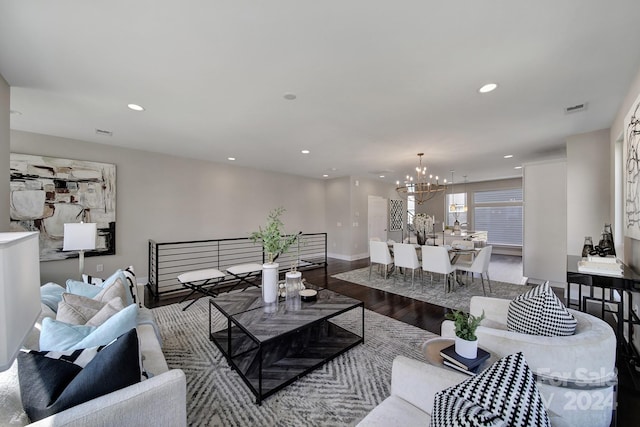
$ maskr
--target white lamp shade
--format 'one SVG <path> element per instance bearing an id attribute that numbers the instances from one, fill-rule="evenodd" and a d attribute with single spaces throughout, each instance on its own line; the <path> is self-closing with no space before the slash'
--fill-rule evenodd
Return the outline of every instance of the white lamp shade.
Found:
<path id="1" fill-rule="evenodd" d="M 97 230 L 96 223 L 64 223 L 64 232 L 63 251 L 82 250 L 92 250 L 96 248 L 96 234 Z"/>
<path id="2" fill-rule="evenodd" d="M 31 330 L 40 313 L 40 278 L 39 241 L 37 232 L 16 232 L 14 233 L 0 233 L 0 371 L 4 371 L 10 367 L 25 339 Z"/>

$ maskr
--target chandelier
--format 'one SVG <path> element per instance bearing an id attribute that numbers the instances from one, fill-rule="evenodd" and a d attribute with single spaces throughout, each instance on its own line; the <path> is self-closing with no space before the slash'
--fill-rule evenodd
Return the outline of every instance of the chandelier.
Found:
<path id="1" fill-rule="evenodd" d="M 422 165 L 422 157 L 425 153 L 418 153 L 419 161 L 419 165 L 416 169 L 416 173 L 415 177 L 408 174 L 402 186 L 400 181 L 396 181 L 396 192 L 404 194 L 408 196 L 413 196 L 416 203 L 420 205 L 434 197 L 437 193 L 446 191 L 447 180 L 445 179 L 441 185 L 438 176 L 428 175 L 427 177 L 427 167 Z"/>

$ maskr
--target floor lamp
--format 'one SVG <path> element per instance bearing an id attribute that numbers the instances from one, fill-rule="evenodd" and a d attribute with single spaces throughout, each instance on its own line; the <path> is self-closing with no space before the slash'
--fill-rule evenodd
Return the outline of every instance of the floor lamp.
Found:
<path id="1" fill-rule="evenodd" d="M 40 285 L 39 232 L 2 232 L 0 236 L 0 372 L 10 368 L 20 348 L 36 321 L 40 313 Z"/>
<path id="2" fill-rule="evenodd" d="M 85 250 L 94 250 L 96 247 L 96 232 L 97 230 L 96 223 L 64 223 L 64 232 L 63 251 L 79 251 L 79 270 L 81 279 L 84 272 L 84 254 Z"/>

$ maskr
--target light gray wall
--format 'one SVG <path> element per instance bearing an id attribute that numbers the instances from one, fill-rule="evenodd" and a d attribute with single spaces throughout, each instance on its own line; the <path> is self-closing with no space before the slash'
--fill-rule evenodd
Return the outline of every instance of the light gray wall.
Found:
<path id="1" fill-rule="evenodd" d="M 351 181 L 350 177 L 343 177 L 325 181 L 326 199 L 326 230 L 328 234 L 327 248 L 329 256 L 341 259 L 350 259 L 351 233 L 350 219 L 351 215 Z"/>
<path id="2" fill-rule="evenodd" d="M 268 212 L 275 207 L 282 206 L 287 210 L 283 216 L 286 231 L 325 232 L 325 183 L 321 180 L 311 179 L 171 156 L 19 131 L 11 131 L 11 152 L 87 160 L 116 164 L 117 183 L 116 220 L 116 256 L 87 257 L 85 271 L 90 274 L 96 274 L 96 264 L 104 264 L 105 273 L 133 264 L 139 276 L 147 276 L 147 240 L 166 241 L 244 237 L 264 223 Z M 42 262 L 41 267 L 42 280 L 63 283 L 67 278 L 77 276 L 78 259 Z"/>
<path id="3" fill-rule="evenodd" d="M 597 245 L 604 227 L 605 223 L 611 224 L 610 207 L 613 202 L 610 189 L 610 158 L 609 129 L 601 130 L 569 137 L 566 142 L 567 154 L 567 254 L 572 255 L 581 255 L 585 236 L 591 236 L 595 245 Z"/>
<path id="4" fill-rule="evenodd" d="M 442 192 L 437 194 L 431 199 L 427 201 L 420 205 L 416 204 L 416 213 L 424 213 L 430 216 L 435 216 L 435 221 L 437 225 L 434 230 L 437 232 L 441 232 L 442 228 L 441 224 L 445 217 L 445 194 Z"/>
<path id="5" fill-rule="evenodd" d="M 347 260 L 354 260 L 368 257 L 368 199 L 370 195 L 383 197 L 388 199 L 393 198 L 398 198 L 394 185 L 365 178 L 353 176 L 333 179 L 325 181 L 326 193 L 326 228 L 328 235 L 328 252 L 330 257 Z"/>
<path id="6" fill-rule="evenodd" d="M 523 181 L 524 205 L 523 268 L 524 276 L 536 281 L 542 281 L 549 280 L 557 285 L 566 283 L 567 229 L 566 161 L 550 161 L 539 163 L 532 163 L 523 165 L 524 174 Z"/>
<path id="7" fill-rule="evenodd" d="M 351 177 L 351 217 L 352 225 L 357 222 L 357 226 L 352 226 L 352 239 L 350 251 L 351 259 L 359 259 L 368 257 L 368 202 L 369 196 L 375 196 L 382 197 L 388 200 L 392 198 L 397 199 L 399 198 L 395 189 L 395 185 L 366 178 L 356 177 Z M 397 239 L 396 233 L 388 233 L 388 239 Z"/>
<path id="8" fill-rule="evenodd" d="M 10 166 L 9 162 L 10 144 L 10 87 L 0 74 L 0 232 L 9 230 L 9 186 Z"/>
<path id="9" fill-rule="evenodd" d="M 635 101 L 640 94 L 640 68 L 630 87 L 628 92 L 617 113 L 610 129 L 609 142 L 610 140 L 610 153 L 614 152 L 615 143 L 623 134 L 624 119 Z M 624 254 L 618 254 L 626 264 L 634 268 L 636 271 L 640 271 L 640 240 L 637 240 L 625 237 L 624 242 Z M 610 177 L 610 192 L 614 193 L 613 174 Z M 614 207 L 612 202 L 610 205 L 610 217 L 614 218 Z M 618 170 L 612 173 L 619 173 Z"/>
<path id="10" fill-rule="evenodd" d="M 613 154 L 615 150 L 615 144 L 618 139 L 622 137 L 624 129 L 623 123 L 626 116 L 633 104 L 640 94 L 640 69 L 639 69 L 619 110 L 612 124 L 609 137 L 610 143 L 611 163 L 613 163 Z M 626 237 L 624 239 L 624 254 L 617 254 L 625 263 L 633 268 L 636 272 L 640 270 L 640 241 Z M 640 325 L 634 325 L 634 344 L 637 350 L 640 351 Z M 624 172 L 617 170 L 612 166 L 611 168 L 612 172 L 610 176 L 610 192 L 614 194 L 614 174 Z M 633 293 L 634 302 L 634 306 L 640 306 L 640 293 Z M 610 217 L 614 218 L 614 203 L 610 203 Z M 635 309 L 636 313 L 640 312 L 640 309 Z M 617 226 L 623 226 L 622 224 Z"/>

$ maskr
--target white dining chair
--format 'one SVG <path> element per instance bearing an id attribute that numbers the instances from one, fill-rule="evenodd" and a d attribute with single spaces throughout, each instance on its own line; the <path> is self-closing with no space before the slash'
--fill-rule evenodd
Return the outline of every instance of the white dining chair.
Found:
<path id="1" fill-rule="evenodd" d="M 403 280 L 406 280 L 406 273 L 407 269 L 411 269 L 411 287 L 414 288 L 414 278 L 416 269 L 420 269 L 421 265 L 417 255 L 415 245 L 402 243 L 394 243 L 394 262 L 396 268 L 404 268 L 403 276 Z"/>
<path id="2" fill-rule="evenodd" d="M 472 280 L 473 278 L 473 273 L 479 273 L 481 278 L 483 293 L 486 297 L 484 282 L 484 277 L 486 274 L 490 292 L 492 292 L 491 288 L 491 284 L 488 272 L 491 254 L 492 250 L 492 246 L 486 246 L 480 250 L 473 261 L 471 262 L 458 261 L 454 266 L 457 270 L 464 271 L 472 273 Z"/>
<path id="3" fill-rule="evenodd" d="M 371 278 L 371 272 L 373 264 L 378 264 L 384 268 L 384 277 L 386 280 L 389 267 L 394 265 L 394 260 L 390 253 L 389 248 L 387 242 L 377 241 L 371 240 L 369 244 L 370 254 L 370 263 L 369 278 Z"/>
<path id="4" fill-rule="evenodd" d="M 454 240 L 451 242 L 451 246 L 453 249 L 464 250 L 473 250 L 475 247 L 474 242 L 469 240 Z M 470 263 L 474 260 L 474 255 L 476 254 L 470 253 L 462 253 L 457 256 L 456 262 L 462 261 Z"/>
<path id="5" fill-rule="evenodd" d="M 431 273 L 431 284 L 433 284 L 433 273 L 436 273 L 445 275 L 445 292 L 450 291 L 453 287 L 451 283 L 452 275 L 453 277 L 453 284 L 455 284 L 456 278 L 456 271 L 450 260 L 447 248 L 443 246 L 432 246 L 424 245 L 422 248 L 422 269 Z"/>

